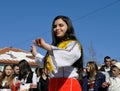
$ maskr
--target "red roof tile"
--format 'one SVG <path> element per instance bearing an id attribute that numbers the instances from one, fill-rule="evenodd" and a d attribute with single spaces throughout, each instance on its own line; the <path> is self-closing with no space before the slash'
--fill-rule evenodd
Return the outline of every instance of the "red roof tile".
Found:
<path id="1" fill-rule="evenodd" d="M 22 54 L 26 58 L 28 59 L 27 61 L 28 61 L 29 64 L 32 66 L 39 66 L 34 62 L 34 57 L 32 55 L 27 55 L 27 54 L 30 54 L 31 53 L 24 50 L 18 49 L 18 48 L 10 48 L 10 47 L 0 48 L 0 63 L 2 63 L 2 64 L 17 64 L 20 60 L 17 59 L 18 56 L 21 56 L 21 54 L 20 53 L 24 53 Z M 13 52 L 17 54 L 17 56 L 16 55 L 8 54 L 9 52 Z M 5 55 L 9 56 L 9 58 L 6 58 L 6 56 Z M 1 57 L 1 56 L 3 56 Z M 26 55 L 25 55 L 26 54 Z M 5 57 L 4 57 L 5 56 Z M 32 61 L 31 61 L 32 60 Z"/>

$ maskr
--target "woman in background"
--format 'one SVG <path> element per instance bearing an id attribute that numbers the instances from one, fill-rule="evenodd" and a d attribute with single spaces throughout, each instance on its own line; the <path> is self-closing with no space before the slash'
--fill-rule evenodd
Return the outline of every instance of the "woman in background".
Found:
<path id="1" fill-rule="evenodd" d="M 23 90 L 28 90 L 28 89 L 33 91 L 35 87 L 36 89 L 37 87 L 37 77 L 36 73 L 32 72 L 31 68 L 29 64 L 26 60 L 21 60 L 19 63 L 19 74 L 18 79 L 19 79 L 18 83 L 20 83 L 20 91 Z"/>
<path id="2" fill-rule="evenodd" d="M 86 70 L 87 74 L 84 78 L 83 81 L 83 87 L 82 85 L 83 91 L 106 91 L 106 88 L 103 88 L 102 85 L 104 81 L 105 83 L 105 75 L 104 75 L 100 72 L 98 72 L 98 67 L 96 63 L 97 62 L 91 61 L 90 60 L 87 64 Z"/>
<path id="3" fill-rule="evenodd" d="M 1 90 L 5 89 L 9 90 L 8 91 L 12 89 L 12 91 L 16 91 L 14 81 L 14 74 L 13 70 L 12 65 L 5 65 L 3 71 L 3 73 L 0 79 L 0 89 L 3 89 Z"/>

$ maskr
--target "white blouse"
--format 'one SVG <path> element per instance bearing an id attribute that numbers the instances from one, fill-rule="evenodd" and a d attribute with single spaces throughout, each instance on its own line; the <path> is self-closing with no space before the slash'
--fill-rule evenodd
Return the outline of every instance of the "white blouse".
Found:
<path id="1" fill-rule="evenodd" d="M 77 43 L 74 41 L 70 42 L 67 46 L 66 49 L 62 49 L 55 46 L 51 46 L 53 53 L 51 54 L 50 55 L 51 60 L 55 70 L 54 69 L 53 76 L 56 77 L 76 77 L 74 78 L 78 77 L 77 70 L 76 68 L 72 67 L 72 64 L 81 57 L 81 50 L 78 44 L 79 43 Z M 43 61 L 44 56 L 42 56 L 42 55 L 38 53 L 35 57 L 36 64 L 37 62 L 39 66 L 42 67 L 43 67 L 44 63 L 44 59 Z"/>
<path id="2" fill-rule="evenodd" d="M 31 83 L 26 83 L 27 80 L 27 78 L 25 80 L 23 78 L 21 81 L 22 84 L 20 84 L 20 91 L 24 90 L 23 91 L 25 90 L 25 91 L 27 90 L 28 91 L 29 88 L 30 88 L 30 85 Z M 37 74 L 35 72 L 33 72 L 33 77 L 32 77 L 32 84 L 37 85 Z M 26 89 L 26 90 L 25 89 Z"/>
<path id="3" fill-rule="evenodd" d="M 108 88 L 108 91 L 120 91 L 120 77 L 110 77 L 108 83 L 109 81 L 110 85 Z"/>

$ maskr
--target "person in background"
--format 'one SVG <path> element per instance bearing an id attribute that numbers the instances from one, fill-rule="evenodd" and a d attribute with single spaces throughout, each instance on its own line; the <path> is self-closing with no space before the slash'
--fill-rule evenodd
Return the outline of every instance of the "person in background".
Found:
<path id="1" fill-rule="evenodd" d="M 112 59 L 111 62 L 111 66 L 115 64 L 117 62 L 118 62 L 116 59 Z"/>
<path id="2" fill-rule="evenodd" d="M 112 77 L 110 77 L 107 81 L 103 83 L 103 87 L 108 87 L 108 91 L 120 91 L 120 62 L 116 62 L 114 65 L 113 64 L 111 70 L 112 68 Z"/>
<path id="3" fill-rule="evenodd" d="M 35 71 L 37 75 L 37 89 L 36 87 L 35 91 L 48 91 L 49 77 L 45 72 L 45 69 L 44 68 L 40 68 L 38 66 L 35 70 Z"/>
<path id="4" fill-rule="evenodd" d="M 105 83 L 105 75 L 98 71 L 98 67 L 95 61 L 88 61 L 86 69 L 87 75 L 83 78 L 83 82 L 82 89 L 83 87 L 82 91 L 106 91 L 106 88 L 103 88 L 102 85 L 104 81 Z"/>
<path id="5" fill-rule="evenodd" d="M 34 90 L 37 86 L 37 77 L 36 73 L 32 72 L 31 68 L 29 64 L 26 60 L 22 59 L 24 60 L 20 60 L 19 64 L 18 62 L 19 67 L 19 71 L 18 82 L 15 84 L 20 84 L 20 91 L 25 90 L 30 90 L 34 91 Z"/>
<path id="6" fill-rule="evenodd" d="M 42 68 L 42 66 L 45 67 L 46 73 L 49 74 L 50 78 L 48 91 L 82 91 L 81 87 L 78 80 L 78 76 L 79 76 L 77 72 L 78 69 L 76 68 L 83 68 L 83 59 L 82 61 L 83 55 L 82 47 L 81 45 L 77 39 L 75 35 L 73 26 L 71 21 L 69 17 L 60 15 L 60 16 L 55 17 L 52 24 L 52 44 L 47 44 L 43 38 L 38 38 L 32 41 L 36 45 L 31 47 L 31 52 L 35 58 L 36 63 L 38 63 Z M 35 46 L 37 46 L 43 49 L 47 50 L 46 56 L 44 56 L 37 52 L 37 50 Z"/>
<path id="7" fill-rule="evenodd" d="M 39 69 L 41 68 L 37 67 L 35 70 L 35 72 L 37 76 L 37 84 L 39 82 L 40 74 Z"/>
<path id="8" fill-rule="evenodd" d="M 41 91 L 40 86 L 42 84 L 39 83 L 40 75 L 39 69 L 41 68 L 37 67 L 35 70 L 35 72 L 37 76 L 37 88 L 35 88 L 35 91 Z"/>
<path id="9" fill-rule="evenodd" d="M 19 65 L 17 64 L 13 64 L 14 75 L 17 76 L 19 75 Z"/>
<path id="10" fill-rule="evenodd" d="M 109 72 L 111 68 L 111 58 L 109 56 L 105 56 L 104 59 L 104 64 L 100 69 L 100 71 Z"/>
<path id="11" fill-rule="evenodd" d="M 81 85 L 83 84 L 83 81 L 82 81 L 85 76 L 87 75 L 86 68 L 82 68 L 84 69 L 78 69 L 78 71 L 77 71 L 79 75 L 79 76 L 78 80 Z"/>
<path id="12" fill-rule="evenodd" d="M 112 76 L 111 69 L 111 58 L 109 56 L 105 56 L 104 59 L 104 66 L 103 64 L 99 70 L 100 71 L 106 76 L 106 80 L 110 77 Z"/>
<path id="13" fill-rule="evenodd" d="M 40 68 L 39 71 L 40 75 L 39 82 L 39 88 L 38 86 L 39 90 L 40 91 L 48 91 L 49 79 L 49 77 L 46 73 L 44 68 Z"/>
<path id="14" fill-rule="evenodd" d="M 18 81 L 19 71 L 19 65 L 17 64 L 13 64 L 14 77 L 14 83 L 13 87 L 15 90 L 16 91 L 20 90 L 19 89 L 19 88 L 16 83 Z M 14 86 L 15 84 L 15 88 Z"/>
<path id="15" fill-rule="evenodd" d="M 0 89 L 3 90 L 8 89 L 6 90 L 11 90 L 12 88 L 12 91 L 15 91 L 14 76 L 14 74 L 13 70 L 12 65 L 8 64 L 9 65 L 5 65 L 3 71 L 2 77 L 0 79 Z"/>

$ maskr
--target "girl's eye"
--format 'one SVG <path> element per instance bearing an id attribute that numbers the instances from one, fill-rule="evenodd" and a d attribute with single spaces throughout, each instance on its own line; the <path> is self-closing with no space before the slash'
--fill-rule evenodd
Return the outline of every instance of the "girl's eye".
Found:
<path id="1" fill-rule="evenodd" d="M 53 25 L 53 28 L 55 28 L 59 26 L 59 27 L 63 27 L 65 25 L 61 24 L 58 24 L 60 25 Z"/>
<path id="2" fill-rule="evenodd" d="M 63 24 L 59 24 L 60 28 L 61 27 L 65 26 Z"/>

